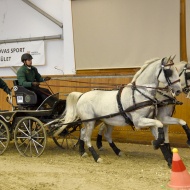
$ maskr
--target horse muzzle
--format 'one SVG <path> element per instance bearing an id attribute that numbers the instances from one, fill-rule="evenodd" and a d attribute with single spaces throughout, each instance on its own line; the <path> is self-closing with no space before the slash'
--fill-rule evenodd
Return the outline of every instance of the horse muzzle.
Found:
<path id="1" fill-rule="evenodd" d="M 182 91 L 181 90 L 177 90 L 177 91 L 171 93 L 175 96 L 179 96 L 179 95 Z"/>

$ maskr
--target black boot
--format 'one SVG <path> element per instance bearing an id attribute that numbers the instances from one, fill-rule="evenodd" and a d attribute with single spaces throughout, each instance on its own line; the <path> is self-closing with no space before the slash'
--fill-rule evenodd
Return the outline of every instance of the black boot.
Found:
<path id="1" fill-rule="evenodd" d="M 111 148 L 112 148 L 115 153 L 115 154 L 119 156 L 119 154 L 121 150 L 117 148 L 117 147 L 114 143 L 114 142 L 110 143 L 109 144 Z"/>
<path id="2" fill-rule="evenodd" d="M 84 141 L 80 139 L 79 142 L 79 153 L 81 156 L 86 152 L 84 146 Z"/>
<path id="3" fill-rule="evenodd" d="M 168 150 L 172 157 L 173 157 L 173 153 L 170 146 L 170 143 L 164 143 L 164 144 Z"/>
<path id="4" fill-rule="evenodd" d="M 102 148 L 102 135 L 100 135 L 98 134 L 96 142 L 96 145 L 98 149 Z"/>
<path id="5" fill-rule="evenodd" d="M 158 137 L 156 141 L 155 139 L 152 143 L 152 144 L 154 148 L 154 149 L 158 149 L 160 145 L 164 143 L 165 138 L 164 137 L 164 132 L 163 128 L 158 128 Z"/>
<path id="6" fill-rule="evenodd" d="M 162 153 L 164 157 L 167 162 L 169 168 L 171 168 L 172 164 L 172 157 L 171 153 L 165 144 L 161 145 L 160 144 L 160 148 Z"/>
<path id="7" fill-rule="evenodd" d="M 90 151 L 95 161 L 97 162 L 100 157 L 99 156 L 96 152 L 94 148 L 93 147 L 92 145 L 90 148 L 89 146 L 89 151 Z"/>
<path id="8" fill-rule="evenodd" d="M 190 130 L 187 124 L 186 125 L 182 125 L 183 128 L 187 136 L 188 140 L 187 139 L 187 144 L 190 148 Z"/>

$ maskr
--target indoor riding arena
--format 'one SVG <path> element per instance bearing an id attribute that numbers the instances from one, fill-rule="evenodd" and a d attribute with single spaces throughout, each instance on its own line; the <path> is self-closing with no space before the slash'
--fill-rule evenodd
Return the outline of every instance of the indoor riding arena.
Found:
<path id="1" fill-rule="evenodd" d="M 0 190 L 130 190 L 149 190 L 190 189 L 190 62 L 190 1 L 186 0 L 60 0 L 0 0 L 0 168 Z"/>

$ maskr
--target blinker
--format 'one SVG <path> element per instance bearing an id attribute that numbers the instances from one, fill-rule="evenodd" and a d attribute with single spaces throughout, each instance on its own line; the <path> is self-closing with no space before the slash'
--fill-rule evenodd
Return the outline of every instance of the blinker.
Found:
<path id="1" fill-rule="evenodd" d="M 164 72 L 165 72 L 165 76 L 168 78 L 172 76 L 173 72 L 171 69 L 165 69 Z"/>
<path id="2" fill-rule="evenodd" d="M 186 72 L 185 74 L 186 76 L 186 80 L 189 80 L 190 78 L 190 72 Z"/>

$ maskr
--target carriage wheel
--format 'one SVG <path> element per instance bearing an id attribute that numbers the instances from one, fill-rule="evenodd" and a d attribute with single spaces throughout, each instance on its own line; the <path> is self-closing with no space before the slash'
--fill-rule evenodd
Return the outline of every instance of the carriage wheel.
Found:
<path id="1" fill-rule="evenodd" d="M 8 127 L 1 119 L 0 122 L 0 155 L 4 153 L 4 152 L 7 148 L 10 141 L 10 135 Z"/>
<path id="2" fill-rule="evenodd" d="M 19 121 L 15 128 L 14 136 L 15 144 L 16 147 L 20 154 L 24 156 L 31 157 L 36 157 L 40 156 L 43 152 L 45 148 L 47 140 L 45 127 L 44 129 L 42 122 L 38 119 L 34 117 L 25 117 Z"/>
<path id="3" fill-rule="evenodd" d="M 57 146 L 63 149 L 75 149 L 77 147 L 79 140 L 79 132 L 81 128 L 81 126 L 77 126 L 79 125 L 76 126 L 68 127 L 57 137 L 53 137 L 53 140 Z M 75 134 L 72 133 L 76 132 L 75 133 Z"/>

